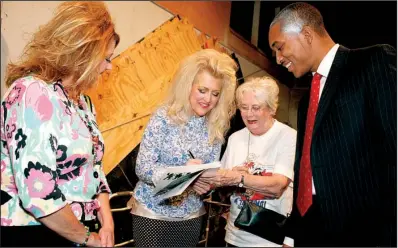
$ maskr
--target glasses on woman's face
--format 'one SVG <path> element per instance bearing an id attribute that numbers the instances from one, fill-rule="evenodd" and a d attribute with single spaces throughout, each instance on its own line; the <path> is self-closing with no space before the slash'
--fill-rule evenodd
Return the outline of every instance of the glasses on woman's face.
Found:
<path id="1" fill-rule="evenodd" d="M 239 105 L 239 110 L 243 113 L 247 113 L 251 110 L 252 113 L 255 114 L 259 113 L 263 108 L 263 106 L 259 105 L 255 105 L 249 106 L 245 105 L 241 105 L 240 107 Z"/>

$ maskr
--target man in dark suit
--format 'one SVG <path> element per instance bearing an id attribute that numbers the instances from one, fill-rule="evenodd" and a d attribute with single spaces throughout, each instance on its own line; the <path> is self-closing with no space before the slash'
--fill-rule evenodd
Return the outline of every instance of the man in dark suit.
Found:
<path id="1" fill-rule="evenodd" d="M 325 29 L 322 16 L 317 9 L 306 3 L 294 3 L 281 10 L 271 24 L 269 34 L 269 44 L 276 53 L 277 63 L 287 68 L 297 78 L 311 71 L 313 75 L 310 92 L 304 96 L 299 105 L 294 185 L 294 201 L 292 211 L 286 225 L 287 236 L 285 240 L 285 246 L 397 246 L 396 242 L 397 158 L 397 97 L 396 52 L 394 48 L 388 45 L 379 45 L 358 49 L 348 49 L 334 42 Z"/>

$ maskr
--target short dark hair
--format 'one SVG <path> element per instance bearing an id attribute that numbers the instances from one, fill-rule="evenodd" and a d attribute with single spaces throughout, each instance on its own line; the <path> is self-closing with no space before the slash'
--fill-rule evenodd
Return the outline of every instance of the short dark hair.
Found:
<path id="1" fill-rule="evenodd" d="M 269 26 L 271 27 L 280 21 L 281 27 L 282 32 L 295 32 L 299 33 L 306 24 L 315 30 L 319 35 L 323 36 L 327 33 L 324 26 L 323 18 L 319 10 L 313 6 L 307 3 L 303 2 L 298 2 L 289 5 L 282 9 L 275 17 Z"/>

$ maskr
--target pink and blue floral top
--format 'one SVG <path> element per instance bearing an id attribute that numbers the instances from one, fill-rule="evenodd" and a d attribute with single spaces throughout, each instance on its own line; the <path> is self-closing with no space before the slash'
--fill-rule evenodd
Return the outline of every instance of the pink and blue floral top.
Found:
<path id="1" fill-rule="evenodd" d="M 95 111 L 91 112 L 82 94 L 78 103 L 70 101 L 61 81 L 48 84 L 41 80 L 32 76 L 17 79 L 5 94 L 1 103 L 1 226 L 15 226 L 40 225 L 38 218 L 46 216 L 63 208 L 66 204 L 70 204 L 75 215 L 81 221 L 94 219 L 100 206 L 96 196 L 100 193 L 111 193 L 102 168 L 102 159 L 104 152 L 104 142 L 95 120 Z"/>

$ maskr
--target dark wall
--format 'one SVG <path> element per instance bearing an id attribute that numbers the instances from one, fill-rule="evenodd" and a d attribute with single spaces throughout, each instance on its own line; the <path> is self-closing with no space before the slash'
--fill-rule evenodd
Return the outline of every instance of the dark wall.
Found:
<path id="1" fill-rule="evenodd" d="M 250 41 L 251 40 L 252 30 L 253 12 L 254 6 L 254 1 L 232 1 L 231 8 L 230 27 L 243 38 L 248 41 Z"/>
<path id="2" fill-rule="evenodd" d="M 315 1 L 310 3 L 319 9 L 324 19 L 325 26 L 334 41 L 349 48 L 355 48 L 373 45 L 383 43 L 393 45 L 396 49 L 397 43 L 397 1 L 364 2 L 354 1 L 349 1 L 321 2 Z M 293 2 L 271 2 L 265 1 L 261 3 L 259 38 L 259 42 L 258 47 L 264 51 L 269 56 L 271 56 L 271 51 L 268 44 L 268 34 L 269 26 L 274 16 L 276 6 L 282 8 Z"/>

